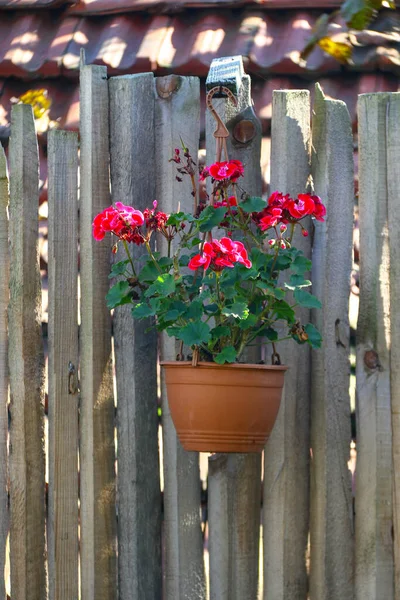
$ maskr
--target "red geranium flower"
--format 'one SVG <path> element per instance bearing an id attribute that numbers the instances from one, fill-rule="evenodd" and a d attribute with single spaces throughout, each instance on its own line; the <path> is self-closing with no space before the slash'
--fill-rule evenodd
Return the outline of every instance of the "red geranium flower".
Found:
<path id="1" fill-rule="evenodd" d="M 189 269 L 196 270 L 203 266 L 205 271 L 211 266 L 212 270 L 219 271 L 225 267 L 232 268 L 238 262 L 249 268 L 253 265 L 248 258 L 247 252 L 244 246 L 241 242 L 236 242 L 227 237 L 218 240 L 214 240 L 210 243 L 205 243 L 203 249 L 203 253 L 195 256 L 189 261 Z"/>
<path id="2" fill-rule="evenodd" d="M 326 208 L 322 203 L 320 197 L 313 195 L 311 197 L 314 202 L 315 207 L 314 209 L 313 216 L 318 220 L 323 222 L 325 218 L 323 218 L 326 214 Z"/>
<path id="3" fill-rule="evenodd" d="M 93 235 L 96 240 L 102 240 L 107 232 L 111 232 L 119 238 L 140 245 L 144 240 L 138 228 L 144 223 L 144 216 L 142 212 L 124 204 L 117 202 L 115 207 L 111 206 L 105 209 L 93 219 Z"/>
<path id="4" fill-rule="evenodd" d="M 306 216 L 313 214 L 315 209 L 315 205 L 312 197 L 308 194 L 299 194 L 297 200 L 290 199 L 286 207 L 291 216 L 297 219 L 301 219 Z"/>
<path id="5" fill-rule="evenodd" d="M 278 208 L 272 208 L 270 212 L 260 219 L 259 224 L 260 228 L 264 231 L 270 227 L 275 227 L 281 219 L 282 215 L 282 209 Z"/>
<path id="6" fill-rule="evenodd" d="M 213 179 L 220 181 L 227 179 L 230 179 L 233 183 L 244 173 L 244 169 L 242 163 L 236 159 L 231 161 L 217 162 L 206 168 L 206 170 Z"/>

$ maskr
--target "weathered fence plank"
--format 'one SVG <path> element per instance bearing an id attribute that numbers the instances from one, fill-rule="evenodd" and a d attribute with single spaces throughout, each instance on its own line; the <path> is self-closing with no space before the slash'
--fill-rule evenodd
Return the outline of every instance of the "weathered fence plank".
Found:
<path id="1" fill-rule="evenodd" d="M 80 260 L 81 304 L 80 359 L 81 397 L 80 420 L 81 571 L 82 600 L 109 600 L 117 596 L 116 566 L 115 462 L 114 431 L 114 412 L 111 342 L 111 318 L 105 302 L 105 297 L 109 287 L 110 247 L 105 240 L 100 244 L 92 238 L 92 219 L 110 203 L 108 142 L 109 138 L 108 111 L 108 89 L 106 68 L 101 66 L 83 66 L 81 70 L 80 89 L 81 93 L 80 104 Z"/>
<path id="2" fill-rule="evenodd" d="M 166 600 L 204 600 L 206 596 L 200 514 L 200 482 L 198 454 L 185 452 L 177 438 L 170 414 L 164 380 L 162 372 L 162 413 L 164 472 L 164 546 L 165 552 L 164 577 L 164 591 Z M 176 180 L 175 163 L 168 161 L 173 156 L 174 148 L 181 148 L 181 138 L 190 151 L 196 163 L 200 133 L 200 94 L 198 78 L 170 76 L 156 79 L 156 190 L 161 209 L 167 213 L 178 210 L 178 202 L 181 210 L 191 212 L 193 208 L 192 187 L 188 176 L 181 183 Z M 177 348 L 174 340 L 162 334 L 161 339 L 161 355 L 163 360 L 175 360 Z"/>
<path id="3" fill-rule="evenodd" d="M 8 418 L 7 412 L 9 375 L 8 370 L 8 343 L 7 320 L 7 311 L 9 299 L 9 258 L 8 235 L 8 217 L 9 191 L 6 158 L 3 148 L 0 143 L 0 255 L 2 255 L 0 281 L 0 407 L 0 573 L 4 573 L 6 554 L 6 542 L 8 531 L 8 500 L 7 495 L 8 481 L 8 459 L 7 452 Z M 5 600 L 6 594 L 4 576 L 0 576 L 0 599 Z"/>
<path id="4" fill-rule="evenodd" d="M 131 305 L 115 308 L 113 323 L 117 386 L 118 468 L 118 561 L 119 595 L 121 600 L 137 599 L 150 600 L 160 599 L 162 591 L 161 568 L 161 499 L 159 469 L 157 397 L 157 337 L 155 332 L 148 332 L 149 322 L 132 320 Z M 151 208 L 155 197 L 154 120 L 154 80 L 152 72 L 138 75 L 111 78 L 109 83 L 110 105 L 111 179 L 113 201 L 119 201 L 143 211 L 147 207 Z M 137 267 L 139 257 L 147 251 L 132 244 L 131 252 Z M 115 256 L 116 261 L 127 258 L 122 245 Z"/>
<path id="5" fill-rule="evenodd" d="M 359 129 L 359 205 L 360 240 L 360 305 L 357 329 L 357 451 L 356 496 L 355 596 L 357 600 L 372 600 L 376 598 L 394 599 L 393 541 L 392 536 L 392 454 L 390 368 L 390 281 L 389 266 L 386 129 L 389 94 L 364 94 L 359 97 L 358 111 Z"/>
<path id="6" fill-rule="evenodd" d="M 354 192 L 353 141 L 350 118 L 345 103 L 326 99 L 317 83 L 312 124 L 312 169 L 315 193 L 321 197 L 327 208 L 326 222 L 315 221 L 312 276 L 313 292 L 322 302 L 322 309 L 313 311 L 312 317 L 323 338 L 322 348 L 312 353 L 311 440 L 312 455 L 311 468 L 310 539 L 311 555 L 310 600 L 351 600 L 353 596 L 353 513 L 350 471 L 347 466 L 349 458 L 351 435 L 349 385 L 349 338 L 350 330 L 348 318 L 352 253 L 353 212 Z"/>
<path id="7" fill-rule="evenodd" d="M 209 472 L 208 483 L 210 503 L 209 508 L 210 571 L 210 598 L 217 600 L 252 600 L 257 599 L 260 526 L 261 474 L 261 454 L 242 454 L 240 455 L 215 455 L 209 458 Z M 260 162 L 261 148 L 261 125 L 254 113 L 251 95 L 251 81 L 249 75 L 244 75 L 237 99 L 237 106 L 224 99 L 215 100 L 213 104 L 231 134 L 227 142 L 229 158 L 241 160 L 245 167 L 245 177 L 240 182 L 240 186 L 251 195 L 260 196 L 262 191 Z M 217 124 L 209 112 L 206 118 L 206 129 L 207 165 L 215 161 L 216 144 L 213 134 Z M 259 360 L 260 352 L 247 353 L 247 361 L 252 362 Z"/>
<path id="8" fill-rule="evenodd" d="M 307 593 L 307 578 L 305 560 L 309 519 L 309 483 L 310 353 L 308 347 L 295 344 L 290 340 L 281 343 L 278 350 L 283 363 L 290 367 L 286 374 L 282 402 L 276 423 L 264 453 L 263 535 L 264 547 L 264 600 L 305 600 Z M 271 144 L 271 191 L 278 190 L 284 193 L 297 194 L 305 191 L 309 175 L 310 117 L 309 92 L 302 91 L 274 91 L 273 102 Z M 310 251 L 310 241 L 298 232 L 293 244 L 309 257 Z M 307 322 L 309 318 L 309 309 L 304 309 L 298 312 L 301 320 Z"/>
<path id="9" fill-rule="evenodd" d="M 49 315 L 48 327 L 49 349 L 49 368 L 48 372 L 49 390 L 48 414 L 49 424 L 49 499 L 48 530 L 49 600 L 75 600 L 79 596 L 78 585 L 78 365 L 77 283 L 78 279 L 78 208 L 77 204 L 78 138 L 77 133 L 58 130 L 51 130 L 48 139 L 48 160 L 49 174 L 48 193 L 49 215 L 48 248 Z"/>
<path id="10" fill-rule="evenodd" d="M 392 437 L 393 471 L 393 502 L 395 591 L 394 596 L 397 600 L 400 596 L 400 311 L 399 307 L 400 291 L 400 204 L 399 200 L 400 180 L 400 130 L 400 95 L 396 93 L 390 95 L 387 106 L 386 136 L 387 150 L 387 171 L 388 217 L 390 264 L 390 315 L 391 349 L 390 366 Z"/>
<path id="11" fill-rule="evenodd" d="M 41 331 L 41 299 L 38 242 L 38 153 L 32 107 L 28 105 L 17 105 L 12 108 L 11 137 L 9 151 L 10 173 L 10 285 L 9 324 L 9 357 L 11 404 L 10 453 L 10 490 L 11 512 L 10 551 L 12 597 L 28 600 L 44 599 L 46 594 L 45 545 L 45 465 L 43 441 L 44 365 Z"/>

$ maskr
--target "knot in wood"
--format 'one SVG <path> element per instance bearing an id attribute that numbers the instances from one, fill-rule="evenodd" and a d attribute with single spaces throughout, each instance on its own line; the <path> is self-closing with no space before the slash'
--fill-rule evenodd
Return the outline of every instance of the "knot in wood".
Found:
<path id="1" fill-rule="evenodd" d="M 381 367 L 380 366 L 379 356 L 376 351 L 372 350 L 369 350 L 365 352 L 364 357 L 364 363 L 367 368 L 373 370 Z"/>
<path id="2" fill-rule="evenodd" d="M 179 89 L 180 81 L 180 77 L 176 75 L 168 75 L 170 76 L 160 77 L 156 79 L 156 90 L 159 97 L 165 99 L 169 97 L 176 91 Z"/>
<path id="3" fill-rule="evenodd" d="M 244 144 L 247 143 L 253 139 L 256 133 L 256 129 L 254 123 L 250 120 L 243 120 L 238 122 L 235 126 L 233 130 L 233 136 L 235 139 L 237 141 Z"/>

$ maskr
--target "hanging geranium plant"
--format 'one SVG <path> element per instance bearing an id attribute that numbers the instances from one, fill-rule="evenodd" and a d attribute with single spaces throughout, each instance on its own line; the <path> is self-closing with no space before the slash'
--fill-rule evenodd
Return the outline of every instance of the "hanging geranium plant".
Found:
<path id="1" fill-rule="evenodd" d="M 309 216 L 323 222 L 326 211 L 321 199 L 315 195 L 300 192 L 295 198 L 276 190 L 267 200 L 238 193 L 239 182 L 244 173 L 244 166 L 237 160 L 217 162 L 202 169 L 200 180 L 211 179 L 212 191 L 207 203 L 197 202 L 194 160 L 185 146 L 182 150 L 176 148 L 173 159 L 178 169 L 178 181 L 189 175 L 193 185 L 193 213 L 176 212 L 168 215 L 158 209 L 157 200 L 144 212 L 117 202 L 95 217 L 93 224 L 93 236 L 100 241 L 109 231 L 125 247 L 127 258 L 112 267 L 111 276 L 120 278 L 108 293 L 107 302 L 110 309 L 126 303 L 132 303 L 132 314 L 135 319 L 153 319 L 154 327 L 181 341 L 181 360 L 185 344 L 198 359 L 222 364 L 242 361 L 244 349 L 252 345 L 272 344 L 275 361 L 277 357 L 276 344 L 283 339 L 291 338 L 299 344 L 308 344 L 315 349 L 321 345 L 321 336 L 312 323 L 301 323 L 296 313 L 299 307 L 318 308 L 321 302 L 309 292 L 311 282 L 307 277 L 312 262 L 292 245 L 295 230 L 299 227 L 304 236 L 308 235 L 302 220 Z M 165 238 L 165 253 L 154 250 L 153 237 L 156 232 Z M 135 260 L 135 245 L 146 247 L 145 259 Z"/>

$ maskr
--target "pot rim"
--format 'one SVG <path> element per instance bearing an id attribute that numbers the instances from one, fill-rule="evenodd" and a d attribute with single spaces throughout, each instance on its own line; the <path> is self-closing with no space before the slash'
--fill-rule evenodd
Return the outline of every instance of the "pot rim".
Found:
<path id="1" fill-rule="evenodd" d="M 212 362 L 198 362 L 196 366 L 193 367 L 192 361 L 160 361 L 160 365 L 164 367 L 183 367 L 187 368 L 192 367 L 194 368 L 205 367 L 219 369 L 225 368 L 230 369 L 240 369 L 249 370 L 253 369 L 260 370 L 269 370 L 286 371 L 289 367 L 285 365 L 272 365 L 262 364 L 240 363 L 230 363 L 220 364 Z"/>

